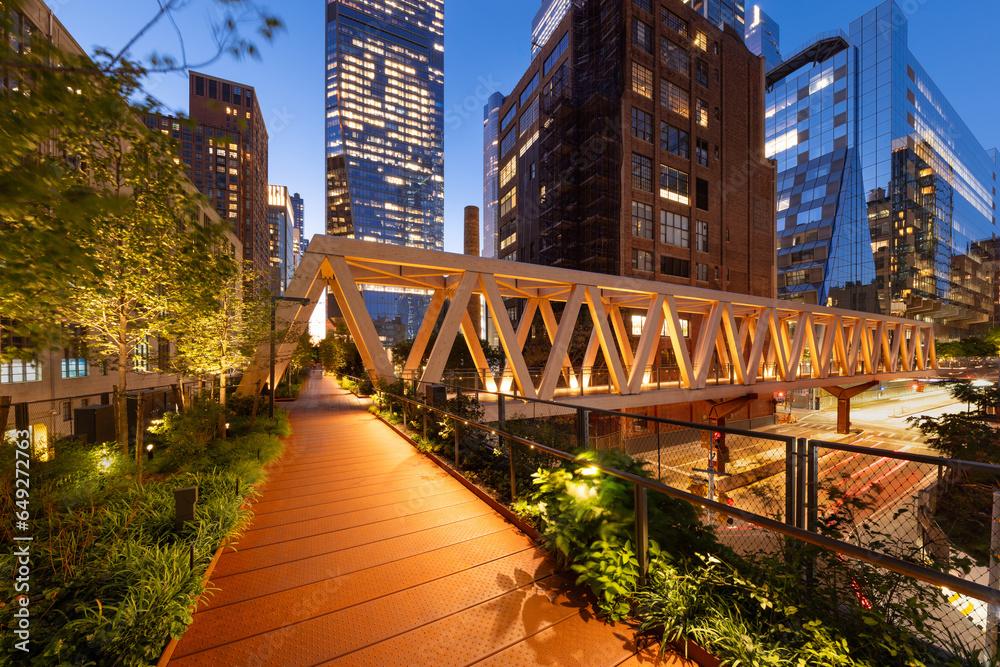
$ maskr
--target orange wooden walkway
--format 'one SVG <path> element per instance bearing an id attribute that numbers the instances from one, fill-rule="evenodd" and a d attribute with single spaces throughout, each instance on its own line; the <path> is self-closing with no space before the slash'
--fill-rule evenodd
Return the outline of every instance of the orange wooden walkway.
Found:
<path id="1" fill-rule="evenodd" d="M 597 622 L 543 551 L 468 490 L 373 417 L 360 402 L 329 379 L 315 376 L 291 410 L 294 431 L 282 462 L 275 467 L 255 509 L 256 519 L 237 547 L 221 556 L 210 585 L 217 590 L 199 609 L 172 656 L 172 665 L 315 665 L 319 664 L 437 666 L 473 664 L 590 666 L 655 663 L 644 654 L 637 655 L 630 628 Z"/>

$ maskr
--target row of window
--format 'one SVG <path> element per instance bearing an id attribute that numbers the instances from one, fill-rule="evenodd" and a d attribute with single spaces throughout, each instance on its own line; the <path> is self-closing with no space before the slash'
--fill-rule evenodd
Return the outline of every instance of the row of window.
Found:
<path id="1" fill-rule="evenodd" d="M 684 159 L 690 159 L 690 133 L 667 122 L 662 120 L 660 132 L 660 146 L 662 150 Z M 652 143 L 654 139 L 653 118 L 652 114 L 633 106 L 631 116 L 632 135 L 640 140 Z M 696 142 L 696 156 L 698 164 L 702 166 L 709 166 L 709 144 L 706 140 L 698 138 Z"/>
<path id="2" fill-rule="evenodd" d="M 0 364 L 0 384 L 12 384 L 37 382 L 42 380 L 41 364 L 36 361 L 14 360 Z M 60 379 L 76 379 L 88 377 L 90 364 L 86 358 L 78 357 L 68 357 L 62 359 L 60 363 Z M 137 345 L 133 355 L 133 372 L 150 372 L 150 345 L 144 342 Z M 168 367 L 169 359 L 169 347 L 161 347 L 159 362 L 162 368 Z M 105 367 L 104 374 L 108 373 Z"/>
<path id="3" fill-rule="evenodd" d="M 690 221 L 687 216 L 664 210 L 660 211 L 660 232 L 659 239 L 661 243 L 682 248 L 690 248 Z M 654 236 L 654 210 L 652 206 L 642 202 L 632 201 L 632 229 L 634 237 L 652 240 Z M 695 247 L 697 251 L 707 253 L 709 249 L 709 240 L 708 223 L 704 221 L 696 221 L 695 230 Z"/>
<path id="4" fill-rule="evenodd" d="M 665 256 L 660 256 L 660 274 L 681 278 L 691 278 L 691 260 Z M 632 249 L 632 269 L 637 272 L 654 273 L 654 252 L 638 249 Z M 702 282 L 708 282 L 710 273 L 708 264 L 695 263 L 695 279 Z M 714 269 L 714 280 L 720 280 L 720 270 L 717 265 Z"/>
<path id="5" fill-rule="evenodd" d="M 687 173 L 666 165 L 660 165 L 660 189 L 659 193 L 662 198 L 673 201 L 685 206 L 690 205 L 690 178 Z M 653 158 L 633 152 L 631 160 L 632 189 L 647 192 L 653 192 Z M 706 179 L 695 178 L 695 205 L 699 210 L 709 211 L 709 183 Z"/>
<path id="6" fill-rule="evenodd" d="M 690 92 L 665 79 L 660 84 L 660 105 L 685 118 L 689 118 L 691 113 Z M 632 91 L 638 95 L 650 100 L 654 99 L 654 92 L 653 71 L 637 62 L 632 61 Z M 709 107 L 708 102 L 700 98 L 696 98 L 694 113 L 696 122 L 700 127 L 708 128 L 710 123 Z M 718 108 L 716 114 L 717 118 L 719 114 Z"/>

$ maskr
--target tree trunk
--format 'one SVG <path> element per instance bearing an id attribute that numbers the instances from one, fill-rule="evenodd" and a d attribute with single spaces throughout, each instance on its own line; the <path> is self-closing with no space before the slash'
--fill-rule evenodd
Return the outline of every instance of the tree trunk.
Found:
<path id="1" fill-rule="evenodd" d="M 142 486 L 143 464 L 143 447 L 145 426 L 144 413 L 144 395 L 140 392 L 137 398 L 136 421 L 135 457 L 136 473 L 139 485 Z"/>
<path id="2" fill-rule="evenodd" d="M 127 389 L 127 365 L 128 359 L 126 346 L 122 344 L 119 349 L 118 362 L 118 383 L 115 387 L 116 435 L 119 447 L 128 455 L 128 422 L 126 393 Z"/>
<path id="3" fill-rule="evenodd" d="M 221 408 L 219 412 L 218 421 L 218 429 L 221 439 L 225 440 L 227 437 L 226 421 L 227 417 L 226 409 L 227 397 L 227 378 L 225 373 L 220 373 L 219 378 L 219 404 Z"/>

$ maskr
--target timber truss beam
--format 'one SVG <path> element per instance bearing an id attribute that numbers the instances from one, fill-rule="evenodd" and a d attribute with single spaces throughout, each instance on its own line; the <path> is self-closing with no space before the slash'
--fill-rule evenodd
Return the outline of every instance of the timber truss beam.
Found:
<path id="1" fill-rule="evenodd" d="M 717 399 L 746 395 L 750 386 L 760 391 L 934 375 L 937 363 L 932 324 L 917 321 L 651 281 L 359 241 L 342 237 L 315 236 L 286 294 L 310 298 L 308 308 L 282 303 L 278 310 L 277 378 L 282 376 L 296 343 L 296 337 L 325 287 L 337 303 L 369 374 L 377 382 L 391 382 L 400 377 L 434 383 L 444 379 L 449 352 L 460 334 L 487 389 L 512 390 L 530 398 L 550 399 L 591 394 L 626 396 L 676 394 Z M 427 295 L 428 309 L 407 359 L 391 361 L 361 297 L 363 289 L 415 291 Z M 500 379 L 494 379 L 468 311 L 471 299 L 482 299 L 505 356 L 505 371 Z M 537 315 L 552 347 L 540 374 L 528 368 L 523 349 Z M 267 381 L 268 353 L 266 344 L 260 348 L 239 389 L 249 395 Z M 656 369 L 663 349 L 671 351 L 677 371 L 665 384 Z M 590 338 L 580 361 L 570 359 L 570 344 L 576 333 Z M 637 333 L 628 324 L 637 321 L 645 323 Z M 601 385 L 593 384 L 598 367 Z M 589 313 L 586 331 L 582 312 Z M 510 313 L 521 313 L 515 322 Z"/>

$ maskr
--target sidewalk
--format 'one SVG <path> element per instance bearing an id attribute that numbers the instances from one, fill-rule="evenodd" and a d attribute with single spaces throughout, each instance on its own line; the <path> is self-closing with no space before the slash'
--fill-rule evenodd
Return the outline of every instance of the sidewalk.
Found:
<path id="1" fill-rule="evenodd" d="M 236 547 L 222 555 L 210 584 L 217 589 L 200 608 L 170 661 L 174 665 L 312 665 L 316 664 L 438 666 L 484 663 L 499 665 L 583 665 L 656 664 L 647 655 L 636 655 L 632 631 L 623 625 L 609 626 L 593 618 L 583 598 L 559 575 L 545 553 L 476 496 L 368 413 L 365 406 L 330 379 L 314 375 L 297 402 L 290 404 L 293 433 L 281 463 L 272 469 L 250 529 Z M 669 658 L 659 664 L 693 664 Z"/>

